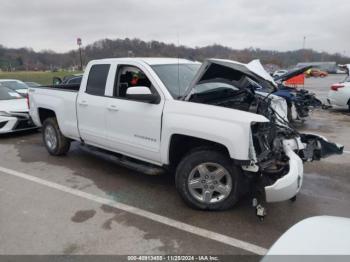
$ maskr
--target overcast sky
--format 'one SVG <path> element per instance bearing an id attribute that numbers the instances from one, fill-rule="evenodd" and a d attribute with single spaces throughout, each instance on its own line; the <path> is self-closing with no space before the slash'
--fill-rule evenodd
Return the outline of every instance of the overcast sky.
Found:
<path id="1" fill-rule="evenodd" d="M 32 47 L 36 51 L 47 49 L 62 52 L 76 48 L 76 37 L 82 37 L 84 46 L 102 38 L 139 38 L 145 40 L 155 40 L 190 46 L 203 46 L 216 43 L 239 49 L 249 47 L 253 47 L 265 49 L 288 50 L 301 49 L 303 42 L 303 36 L 306 36 L 306 47 L 322 51 L 335 52 L 350 55 L 350 0 L 344 0 L 79 0 L 58 0 L 54 1 L 40 0 L 0 0 L 0 44 L 10 47 Z"/>

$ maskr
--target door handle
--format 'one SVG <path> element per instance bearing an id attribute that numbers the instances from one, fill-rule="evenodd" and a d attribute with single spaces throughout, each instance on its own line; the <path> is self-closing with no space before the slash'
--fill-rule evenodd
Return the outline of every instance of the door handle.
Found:
<path id="1" fill-rule="evenodd" d="M 110 111 L 119 111 L 119 110 L 115 105 L 111 105 L 106 108 Z"/>
<path id="2" fill-rule="evenodd" d="M 83 100 L 77 103 L 81 106 L 88 106 L 88 102 L 85 100 Z"/>

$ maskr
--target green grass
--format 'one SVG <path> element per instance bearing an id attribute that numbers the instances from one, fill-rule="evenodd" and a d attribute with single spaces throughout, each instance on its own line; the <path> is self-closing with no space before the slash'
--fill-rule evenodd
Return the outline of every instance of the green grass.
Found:
<path id="1" fill-rule="evenodd" d="M 15 79 L 28 82 L 36 82 L 42 85 L 52 85 L 52 78 L 55 77 L 59 77 L 63 78 L 65 76 L 79 73 L 81 72 L 70 72 L 66 71 L 54 72 L 31 71 L 18 71 L 16 72 L 0 72 L 0 79 Z"/>

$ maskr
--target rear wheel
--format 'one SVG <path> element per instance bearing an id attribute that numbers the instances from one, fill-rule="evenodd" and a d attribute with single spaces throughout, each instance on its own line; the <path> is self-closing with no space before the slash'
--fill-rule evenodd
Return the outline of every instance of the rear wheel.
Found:
<path id="1" fill-rule="evenodd" d="M 64 155 L 69 151 L 70 145 L 70 141 L 68 138 L 64 137 L 59 128 L 56 118 L 49 118 L 44 121 L 44 122 L 42 130 L 43 139 L 45 146 L 50 154 L 56 156 Z"/>
<path id="2" fill-rule="evenodd" d="M 207 149 L 208 150 L 202 150 L 194 151 L 187 155 L 180 163 L 177 168 L 176 175 L 176 186 L 178 191 L 185 202 L 192 207 L 204 210 L 223 210 L 228 209 L 234 206 L 238 200 L 239 192 L 238 187 L 241 174 L 239 169 L 233 165 L 231 160 L 225 154 Z"/>

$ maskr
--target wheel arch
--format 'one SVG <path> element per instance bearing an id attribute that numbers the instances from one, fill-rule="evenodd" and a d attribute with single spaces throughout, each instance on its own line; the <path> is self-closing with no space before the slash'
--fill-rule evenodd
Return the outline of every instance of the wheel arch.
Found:
<path id="1" fill-rule="evenodd" d="M 38 113 L 41 125 L 43 125 L 44 121 L 49 118 L 57 118 L 55 111 L 50 109 L 44 108 L 40 108 L 39 106 L 38 111 Z"/>
<path id="2" fill-rule="evenodd" d="M 229 150 L 226 146 L 220 143 L 202 138 L 181 134 L 173 134 L 170 139 L 168 155 L 168 165 L 175 167 L 179 163 L 184 156 L 193 150 L 197 148 L 209 148 L 221 152 L 229 157 L 230 157 Z"/>

